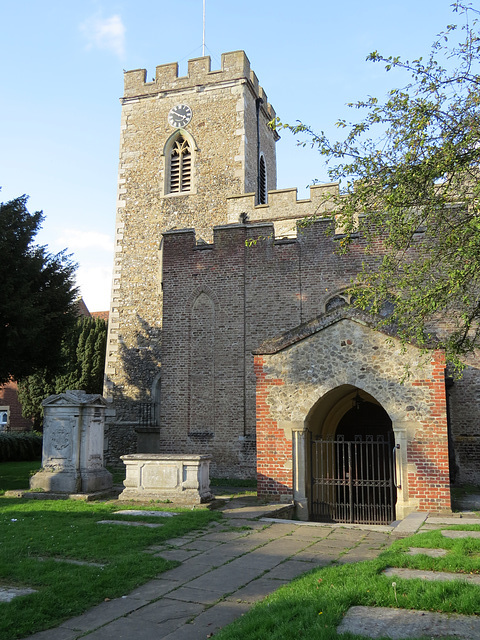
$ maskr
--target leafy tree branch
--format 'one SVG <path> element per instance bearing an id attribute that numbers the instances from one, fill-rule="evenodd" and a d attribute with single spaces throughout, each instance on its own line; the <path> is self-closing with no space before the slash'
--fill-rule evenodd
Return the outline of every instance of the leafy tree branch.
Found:
<path id="1" fill-rule="evenodd" d="M 339 245 L 348 252 L 351 234 L 358 231 L 365 236 L 370 253 L 377 257 L 377 270 L 365 267 L 354 285 L 356 305 L 377 312 L 388 298 L 395 297 L 394 314 L 383 322 L 394 322 L 403 340 L 444 349 L 449 361 L 460 367 L 462 356 L 478 347 L 480 338 L 480 49 L 479 11 L 468 4 L 457 2 L 451 6 L 461 24 L 450 24 L 436 38 L 427 58 L 403 61 L 399 56 L 384 56 L 376 51 L 366 57 L 369 62 L 384 64 L 387 72 L 407 71 L 412 79 L 406 86 L 392 89 L 383 101 L 373 97 L 350 103 L 350 107 L 364 115 L 357 121 L 338 120 L 337 127 L 346 134 L 342 140 L 332 141 L 322 132 L 316 133 L 307 124 L 283 125 L 278 121 L 271 126 L 287 128 L 300 137 L 299 144 L 316 146 L 328 164 L 330 178 L 341 183 L 340 195 L 327 195 L 346 237 Z"/>

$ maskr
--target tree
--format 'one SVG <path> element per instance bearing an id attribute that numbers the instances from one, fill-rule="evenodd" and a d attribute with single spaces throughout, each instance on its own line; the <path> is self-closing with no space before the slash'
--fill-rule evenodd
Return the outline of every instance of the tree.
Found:
<path id="1" fill-rule="evenodd" d="M 388 298 L 395 297 L 394 314 L 383 322 L 395 323 L 399 334 L 406 341 L 414 340 L 425 347 L 433 346 L 444 349 L 448 360 L 459 366 L 461 356 L 478 348 L 480 339 L 480 54 L 479 12 L 458 2 L 452 5 L 455 13 L 462 16 L 463 26 L 448 25 L 433 43 L 428 60 L 402 61 L 400 57 L 385 57 L 374 51 L 366 60 L 383 63 L 387 71 L 402 70 L 410 74 L 411 81 L 405 88 L 391 90 L 383 103 L 374 97 L 348 105 L 366 113 L 359 122 L 338 121 L 337 125 L 346 131 L 346 137 L 340 142 L 331 142 L 324 133 L 316 134 L 305 124 L 283 125 L 295 133 L 307 134 L 307 140 L 317 147 L 330 165 L 329 176 L 342 182 L 342 189 L 332 204 L 347 235 L 340 244 L 347 251 L 352 239 L 351 232 L 358 229 L 366 237 L 369 250 L 377 252 L 377 272 L 366 268 L 359 274 L 355 289 L 356 305 L 377 312 Z"/>
<path id="2" fill-rule="evenodd" d="M 75 300 L 78 292 L 74 286 L 74 275 L 76 266 L 65 252 L 50 254 L 45 247 L 32 244 L 44 218 L 42 212 L 29 213 L 26 206 L 27 197 L 23 196 L 9 202 L 0 204 L 0 279 L 2 290 L 0 301 L 0 342 L 2 353 L 0 360 L 0 385 L 11 379 L 20 379 L 44 367 L 54 370 L 58 358 L 63 335 L 75 320 Z"/>
<path id="3" fill-rule="evenodd" d="M 18 390 L 23 416 L 34 419 L 34 428 L 41 428 L 43 413 L 41 402 L 50 395 L 56 393 L 61 393 L 69 389 L 80 389 L 90 393 L 102 393 L 107 333 L 107 324 L 104 320 L 84 317 L 80 317 L 63 338 L 58 369 L 55 373 L 46 368 L 27 377 L 19 382 Z"/>

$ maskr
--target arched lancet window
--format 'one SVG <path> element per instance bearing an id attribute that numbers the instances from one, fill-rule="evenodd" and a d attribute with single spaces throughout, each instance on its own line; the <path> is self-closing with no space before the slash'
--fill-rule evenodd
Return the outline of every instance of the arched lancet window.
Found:
<path id="1" fill-rule="evenodd" d="M 267 204 L 267 175 L 265 159 L 262 153 L 259 160 L 258 199 L 258 204 Z"/>
<path id="2" fill-rule="evenodd" d="M 190 433 L 214 433 L 215 427 L 215 303 L 208 293 L 202 291 L 197 296 L 191 309 L 190 328 Z"/>
<path id="3" fill-rule="evenodd" d="M 174 140 L 170 151 L 169 164 L 168 193 L 174 193 L 187 192 L 191 190 L 192 176 L 192 150 L 187 139 L 180 135 Z"/>

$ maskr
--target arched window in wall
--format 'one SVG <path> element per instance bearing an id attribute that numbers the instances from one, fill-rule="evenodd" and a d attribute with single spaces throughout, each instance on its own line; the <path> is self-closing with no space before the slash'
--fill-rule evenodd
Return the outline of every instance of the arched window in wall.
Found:
<path id="1" fill-rule="evenodd" d="M 173 142 L 170 151 L 169 160 L 168 193 L 190 192 L 192 183 L 192 149 L 190 143 L 183 135 L 179 134 Z"/>
<path id="2" fill-rule="evenodd" d="M 215 306 L 213 301 L 207 293 L 201 292 L 196 298 L 191 309 L 190 346 L 190 433 L 213 434 L 215 429 L 215 405 L 214 401 L 215 395 Z"/>
<path id="3" fill-rule="evenodd" d="M 258 189 L 258 204 L 267 204 L 267 174 L 265 158 L 261 153 L 259 161 L 259 168 Z"/>

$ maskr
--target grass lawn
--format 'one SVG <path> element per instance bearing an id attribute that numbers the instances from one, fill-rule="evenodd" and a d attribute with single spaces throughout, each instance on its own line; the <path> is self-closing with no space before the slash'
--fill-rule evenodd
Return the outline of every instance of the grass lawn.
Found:
<path id="1" fill-rule="evenodd" d="M 310 640 L 332 640 L 338 638 L 336 628 L 349 607 L 356 605 L 389 607 L 480 615 L 480 587 L 459 582 L 430 582 L 423 580 L 393 579 L 381 574 L 386 567 L 404 567 L 480 574 L 480 540 L 450 539 L 444 538 L 439 531 L 431 531 L 396 542 L 376 560 L 314 570 L 273 593 L 235 622 L 217 633 L 214 637 L 218 640 L 287 640 L 304 638 Z M 433 559 L 423 555 L 415 556 L 405 555 L 410 546 L 448 549 L 446 557 Z M 341 636 L 346 640 L 364 640 L 363 636 L 348 634 Z M 446 527 L 447 528 L 480 530 L 480 526 L 464 527 Z"/>
<path id="2" fill-rule="evenodd" d="M 30 476 L 38 470 L 41 465 L 41 461 L 23 461 L 21 462 L 4 462 L 0 463 L 0 495 L 3 495 L 6 490 L 28 489 Z"/>
<path id="3" fill-rule="evenodd" d="M 96 524 L 100 519 L 130 519 L 112 514 L 120 508 L 117 502 L 89 503 L 77 501 L 37 501 L 0 497 L 0 586 L 27 586 L 37 589 L 37 593 L 15 599 L 9 603 L 0 603 L 0 640 L 22 638 L 37 631 L 53 627 L 103 601 L 124 595 L 176 564 L 143 552 L 146 548 L 203 527 L 221 515 L 204 509 L 192 510 L 174 509 L 181 514 L 172 518 L 141 518 L 147 521 L 164 524 L 161 528 L 149 529 Z M 336 628 L 350 606 L 359 605 L 389 607 L 480 615 L 480 587 L 459 582 L 431 582 L 387 577 L 381 573 L 387 567 L 395 567 L 480 574 L 480 539 L 445 539 L 439 531 L 428 531 L 396 542 L 375 560 L 314 570 L 276 591 L 235 622 L 216 634 L 217 640 L 288 640 L 294 639 L 332 640 L 337 638 Z M 27 488 L 30 473 L 38 468 L 39 463 L 0 463 L 0 489 Z M 449 552 L 446 556 L 434 559 L 424 555 L 409 556 L 409 547 L 442 548 Z M 58 561 L 64 559 L 92 562 L 105 566 L 77 565 Z M 170 510 L 165 504 L 152 503 L 147 509 Z M 480 530 L 480 526 L 457 526 L 444 528 Z M 347 634 L 344 640 L 365 640 L 359 636 Z"/>
<path id="4" fill-rule="evenodd" d="M 73 616 L 77 615 L 108 598 L 112 599 L 127 594 L 136 587 L 177 564 L 144 552 L 149 545 L 155 545 L 205 526 L 221 515 L 204 509 L 174 509 L 181 515 L 163 518 L 141 517 L 145 521 L 163 523 L 163 527 L 152 529 L 147 528 L 96 524 L 101 519 L 136 519 L 131 516 L 116 516 L 112 513 L 120 508 L 116 502 L 98 503 L 66 500 L 54 501 L 15 499 L 0 497 L 0 586 L 25 586 L 37 589 L 37 593 L 17 598 L 8 603 L 0 603 L 0 640 L 22 638 L 34 632 L 52 627 Z M 71 564 L 59 560 L 69 559 L 103 564 L 103 567 Z M 147 509 L 168 510 L 167 505 L 152 503 Z"/>

